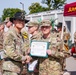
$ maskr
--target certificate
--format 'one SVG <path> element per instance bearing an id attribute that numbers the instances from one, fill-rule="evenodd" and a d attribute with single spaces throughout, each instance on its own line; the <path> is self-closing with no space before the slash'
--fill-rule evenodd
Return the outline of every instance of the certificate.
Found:
<path id="1" fill-rule="evenodd" d="M 30 54 L 31 56 L 44 57 L 48 57 L 47 53 L 46 52 L 47 48 L 48 50 L 49 43 L 48 42 L 38 41 L 32 41 L 31 44 L 31 49 Z"/>
<path id="2" fill-rule="evenodd" d="M 38 62 L 38 60 L 33 61 L 32 63 L 28 63 L 28 71 L 30 71 L 30 72 L 35 70 L 36 66 Z"/>

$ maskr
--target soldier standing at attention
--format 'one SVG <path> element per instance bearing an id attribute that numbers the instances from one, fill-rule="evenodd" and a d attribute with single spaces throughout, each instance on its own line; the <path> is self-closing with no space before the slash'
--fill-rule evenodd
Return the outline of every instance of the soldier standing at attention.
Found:
<path id="1" fill-rule="evenodd" d="M 42 40 L 45 41 L 49 42 L 49 49 L 47 50 L 48 58 L 39 58 L 39 75 L 63 75 L 63 72 L 61 62 L 60 60 L 63 58 L 65 58 L 65 56 L 64 52 L 62 48 L 63 45 L 62 40 L 58 40 L 57 37 L 57 35 L 53 36 L 50 31 L 51 31 L 52 28 L 51 23 L 49 20 L 43 20 L 41 24 L 41 29 L 43 36 L 42 34 L 41 40 L 42 42 Z"/>
<path id="2" fill-rule="evenodd" d="M 10 27 L 8 31 L 7 30 L 7 35 L 5 36 L 4 43 L 4 50 L 7 57 L 6 57 L 4 62 L 3 65 L 3 75 L 21 75 L 22 68 L 26 68 L 22 65 L 22 62 L 26 60 L 27 62 L 27 57 L 29 60 L 29 56 L 27 55 L 25 55 L 25 49 L 27 48 L 23 48 L 24 41 L 21 33 L 21 30 L 24 26 L 26 22 L 27 24 L 28 20 L 26 20 L 23 12 L 17 12 L 12 19 L 11 17 L 10 20 L 12 23 L 13 21 L 14 26 Z"/>
<path id="3" fill-rule="evenodd" d="M 29 34 L 31 34 L 32 35 L 30 39 L 30 41 L 35 40 L 39 40 L 41 37 L 41 33 L 39 29 L 39 23 L 36 21 L 30 21 L 27 25 Z M 39 75 L 39 62 L 38 62 L 36 67 L 34 71 L 35 72 L 30 72 L 30 75 Z M 34 60 L 37 60 L 38 58 L 33 57 Z"/>
<path id="4" fill-rule="evenodd" d="M 4 23 L 1 23 L 0 26 L 0 53 L 3 52 L 3 42 L 4 30 L 4 26 L 5 28 Z M 2 67 L 3 59 L 1 53 L 0 55 L 0 75 L 2 75 Z"/>

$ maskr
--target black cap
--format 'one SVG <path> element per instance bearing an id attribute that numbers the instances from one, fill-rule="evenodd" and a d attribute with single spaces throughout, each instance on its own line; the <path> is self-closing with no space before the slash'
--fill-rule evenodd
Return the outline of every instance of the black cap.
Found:
<path id="1" fill-rule="evenodd" d="M 13 18 L 10 18 L 10 21 L 13 22 L 13 20 L 18 20 L 16 19 L 21 20 L 25 21 L 25 23 L 29 22 L 29 20 L 26 20 L 25 17 L 24 12 L 16 12 Z"/>
<path id="2" fill-rule="evenodd" d="M 62 22 L 59 22 L 57 26 L 56 24 L 57 27 L 62 27 Z"/>

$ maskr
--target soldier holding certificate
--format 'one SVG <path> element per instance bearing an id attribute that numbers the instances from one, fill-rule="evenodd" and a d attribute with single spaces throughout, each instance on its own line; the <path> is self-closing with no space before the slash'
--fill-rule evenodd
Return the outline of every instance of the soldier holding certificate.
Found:
<path id="1" fill-rule="evenodd" d="M 50 32 L 52 28 L 51 22 L 48 20 L 43 20 L 41 23 L 41 29 L 43 36 L 42 34 L 41 40 L 42 42 L 42 40 L 45 41 L 49 42 L 49 49 L 45 52 L 47 52 L 48 56 L 47 58 L 41 58 L 43 57 L 39 58 L 39 63 L 40 61 L 39 66 L 39 75 L 63 75 L 63 72 L 61 62 L 60 60 L 63 58 L 67 57 L 66 56 L 63 49 L 63 43 L 61 39 L 59 40 L 57 33 L 56 35 L 51 34 L 51 32 Z"/>

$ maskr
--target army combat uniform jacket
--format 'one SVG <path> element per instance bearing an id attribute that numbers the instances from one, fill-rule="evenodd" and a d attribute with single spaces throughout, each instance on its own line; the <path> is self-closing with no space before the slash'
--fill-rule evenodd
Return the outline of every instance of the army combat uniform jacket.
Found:
<path id="1" fill-rule="evenodd" d="M 5 36 L 4 43 L 4 49 L 6 56 L 5 60 L 3 64 L 3 69 L 4 71 L 8 71 L 18 73 L 20 73 L 22 65 L 22 63 L 21 65 L 22 57 L 25 51 L 23 45 L 24 43 L 22 35 L 16 32 L 14 28 L 15 27 L 11 27 L 7 32 Z"/>
<path id="2" fill-rule="evenodd" d="M 3 34 L 5 33 L 1 32 L 0 33 L 0 50 L 3 49 Z"/>
<path id="3" fill-rule="evenodd" d="M 50 34 L 52 35 L 48 38 L 44 39 L 44 37 L 41 38 L 42 41 L 46 41 L 49 42 L 49 48 L 51 51 L 51 55 L 48 55 L 48 58 L 39 58 L 39 64 L 40 62 L 39 67 L 39 75 L 62 75 L 63 74 L 62 70 L 61 59 L 66 57 L 65 56 L 63 49 L 62 50 L 63 43 L 60 39 L 59 41 L 56 34 L 54 35 Z"/>

